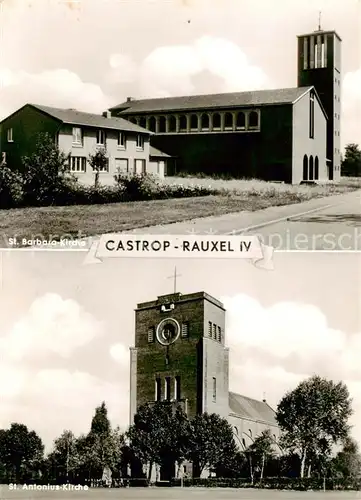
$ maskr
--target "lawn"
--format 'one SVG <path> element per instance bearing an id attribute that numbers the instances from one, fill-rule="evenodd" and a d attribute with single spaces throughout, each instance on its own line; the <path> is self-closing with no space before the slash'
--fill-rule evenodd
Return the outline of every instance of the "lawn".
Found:
<path id="1" fill-rule="evenodd" d="M 38 238 L 47 240 L 52 239 L 86 237 L 108 232 L 118 232 L 156 225 L 160 225 L 195 219 L 201 217 L 214 216 L 243 211 L 255 211 L 273 206 L 294 204 L 316 198 L 343 193 L 361 188 L 361 179 L 345 179 L 339 184 L 331 184 L 312 186 L 292 186 L 284 184 L 262 182 L 257 180 L 233 180 L 182 178 L 167 178 L 165 182 L 173 184 L 213 186 L 215 194 L 209 196 L 99 205 L 30 208 L 20 209 L 0 210 L 0 226 L 1 234 L 0 247 L 9 246 L 9 238 L 17 237 L 18 241 L 24 238 L 33 239 Z"/>
<path id="2" fill-rule="evenodd" d="M 108 499 L 137 500 L 145 499 L 154 500 L 181 500 L 185 499 L 224 500 L 231 500 L 235 499 L 240 500 L 301 500 L 348 500 L 361 498 L 360 492 L 314 492 L 310 491 L 306 492 L 249 489 L 207 488 L 146 488 L 100 489 L 94 488 L 87 491 L 71 491 L 67 492 L 59 491 L 34 491 L 14 490 L 10 491 L 8 486 L 0 486 L 0 498 L 3 500 L 22 499 L 27 500 L 30 498 L 34 500 L 48 499 L 67 500 L 81 499 L 98 500 Z"/>

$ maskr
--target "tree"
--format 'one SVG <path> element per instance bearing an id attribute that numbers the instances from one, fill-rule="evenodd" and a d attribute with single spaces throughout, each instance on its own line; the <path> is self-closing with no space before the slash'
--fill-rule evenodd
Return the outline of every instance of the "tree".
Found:
<path id="1" fill-rule="evenodd" d="M 250 445 L 246 451 L 246 454 L 253 458 L 253 466 L 258 468 L 260 472 L 260 479 L 263 480 L 264 471 L 267 460 L 272 458 L 274 454 L 273 449 L 273 441 L 270 430 L 266 428 L 260 435 L 255 438 L 254 442 Z M 251 478 L 253 483 L 253 470 L 251 466 Z"/>
<path id="2" fill-rule="evenodd" d="M 187 451 L 189 431 L 189 423 L 186 416 L 180 407 L 175 407 L 169 402 L 158 402 L 153 405 L 148 404 L 140 407 L 134 418 L 134 424 L 130 426 L 127 435 L 130 447 L 137 458 L 144 464 L 148 464 L 148 479 L 150 479 L 153 467 L 155 465 L 167 467 L 171 473 L 170 469 L 175 464 L 179 465 L 184 459 Z"/>
<path id="3" fill-rule="evenodd" d="M 40 438 L 34 431 L 29 431 L 25 425 L 17 423 L 12 423 L 9 430 L 1 430 L 0 437 L 0 461 L 5 467 L 8 479 L 13 482 L 21 482 L 30 478 L 33 474 L 37 475 L 43 460 L 44 447 Z"/>
<path id="4" fill-rule="evenodd" d="M 235 456 L 237 450 L 233 435 L 232 427 L 227 420 L 216 414 L 203 413 L 195 416 L 190 423 L 190 434 L 188 451 L 185 457 L 193 463 L 193 474 L 198 477 L 205 468 L 215 468 L 222 462 L 227 462 Z"/>
<path id="5" fill-rule="evenodd" d="M 69 186 L 73 185 L 76 181 L 75 177 L 69 173 L 69 157 L 60 151 L 52 137 L 47 133 L 37 134 L 35 152 L 29 156 L 23 156 L 22 161 L 24 168 L 23 180 L 24 200 L 28 205 L 48 205 L 57 204 L 59 200 L 64 199 L 64 194 Z"/>
<path id="6" fill-rule="evenodd" d="M 106 148 L 102 146 L 98 148 L 94 154 L 90 154 L 88 158 L 89 163 L 93 170 L 95 174 L 94 183 L 94 187 L 97 188 L 99 187 L 99 173 L 103 171 L 107 171 L 109 159 L 108 158 Z"/>
<path id="7" fill-rule="evenodd" d="M 300 472 L 300 477 L 303 478 L 308 457 L 320 453 L 329 455 L 332 445 L 346 438 L 349 433 L 348 420 L 352 413 L 351 401 L 347 387 L 343 382 L 334 383 L 318 376 L 314 376 L 302 382 L 292 391 L 287 393 L 280 402 L 277 409 L 276 418 L 283 433 L 282 440 L 283 448 L 299 453 L 301 461 Z"/>
<path id="8" fill-rule="evenodd" d="M 361 455 L 359 449 L 358 443 L 351 437 L 347 437 L 344 442 L 342 450 L 338 452 L 336 456 L 332 461 L 332 470 L 336 476 L 340 476 L 344 478 L 350 478 L 359 477 L 361 472 Z"/>
<path id="9" fill-rule="evenodd" d="M 65 430 L 60 437 L 55 440 L 53 451 L 49 454 L 48 459 L 49 465 L 54 473 L 55 472 L 56 477 L 63 477 L 67 483 L 79 467 L 80 461 L 77 449 L 77 441 L 71 430 Z"/>
<path id="10" fill-rule="evenodd" d="M 341 164 L 341 172 L 343 176 L 350 176 L 357 177 L 361 176 L 361 151 L 359 145 L 352 143 L 347 145 L 346 144 L 344 157 Z"/>

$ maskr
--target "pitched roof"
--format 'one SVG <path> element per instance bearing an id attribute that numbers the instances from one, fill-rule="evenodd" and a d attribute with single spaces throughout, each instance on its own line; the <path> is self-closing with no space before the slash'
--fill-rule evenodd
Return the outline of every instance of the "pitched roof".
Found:
<path id="1" fill-rule="evenodd" d="M 138 133 L 151 134 L 149 131 L 120 117 L 105 117 L 101 115 L 83 112 L 73 109 L 66 109 L 50 107 L 36 104 L 28 104 L 31 106 L 59 120 L 64 123 L 69 124 L 93 127 L 108 129 L 112 129 L 124 131 L 129 131 Z"/>
<path id="2" fill-rule="evenodd" d="M 275 416 L 275 412 L 266 402 L 262 401 L 255 400 L 239 394 L 233 392 L 229 392 L 229 408 L 230 412 L 235 414 L 238 416 L 256 421 L 261 421 L 276 426 L 278 425 Z"/>
<path id="3" fill-rule="evenodd" d="M 150 156 L 153 157 L 165 157 L 170 158 L 171 156 L 163 152 L 152 146 L 150 146 Z"/>
<path id="4" fill-rule="evenodd" d="M 126 101 L 110 109 L 116 111 L 127 114 L 161 111 L 191 110 L 207 108 L 227 108 L 257 105 L 257 106 L 277 104 L 291 104 L 313 87 L 301 87 L 281 89 L 265 90 L 229 93 L 187 96 Z"/>

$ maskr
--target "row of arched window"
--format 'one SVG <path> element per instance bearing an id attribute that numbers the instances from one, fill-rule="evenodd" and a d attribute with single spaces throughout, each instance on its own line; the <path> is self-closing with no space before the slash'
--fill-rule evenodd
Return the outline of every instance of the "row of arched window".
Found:
<path id="1" fill-rule="evenodd" d="M 308 159 L 308 157 L 305 153 L 303 160 L 303 179 L 304 181 L 308 181 L 319 180 L 319 160 L 317 155 L 313 158 L 312 154 Z"/>
<path id="2" fill-rule="evenodd" d="M 259 130 L 260 126 L 260 113 L 257 109 L 250 111 L 228 112 L 210 112 L 152 116 L 133 116 L 128 118 L 131 122 L 156 133 L 168 133 L 214 131 L 214 132 Z"/>

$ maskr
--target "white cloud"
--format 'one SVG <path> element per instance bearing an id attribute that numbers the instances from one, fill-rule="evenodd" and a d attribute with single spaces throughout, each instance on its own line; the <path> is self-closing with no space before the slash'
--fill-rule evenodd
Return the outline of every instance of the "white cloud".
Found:
<path id="1" fill-rule="evenodd" d="M 49 354 L 57 354 L 63 357 L 69 357 L 74 350 L 88 343 L 102 333 L 101 324 L 94 319 L 92 315 L 82 310 L 78 303 L 72 300 L 65 300 L 55 294 L 47 294 L 34 301 L 25 317 L 16 323 L 10 332 L 0 339 L 0 347 L 5 359 L 16 360 L 22 360 L 29 356 L 33 358 L 45 357 Z"/>
<path id="2" fill-rule="evenodd" d="M 355 437 L 361 441 L 361 425 L 357 416 L 361 410 L 361 367 L 359 361 L 359 355 L 361 344 L 361 334 L 349 334 L 330 328 L 324 315 L 318 308 L 305 304 L 283 302 L 268 308 L 263 307 L 258 301 L 246 295 L 222 298 L 227 312 L 227 341 L 230 348 L 231 371 L 230 378 L 232 390 L 257 398 L 262 398 L 264 393 L 272 406 L 276 406 L 286 391 L 291 390 L 301 381 L 315 373 L 337 381 L 342 380 L 347 384 L 352 397 L 355 414 L 352 420 Z"/>
<path id="3" fill-rule="evenodd" d="M 119 343 L 118 343 L 111 346 L 109 352 L 111 358 L 121 365 L 125 365 L 129 364 L 129 351 L 123 344 Z"/>
<path id="4" fill-rule="evenodd" d="M 360 124 L 361 108 L 361 67 L 357 70 L 346 73 L 342 83 L 342 90 L 341 101 L 342 105 L 341 110 L 341 127 L 341 140 L 342 146 L 351 142 L 361 144 Z"/>
<path id="5" fill-rule="evenodd" d="M 99 86 L 93 83 L 82 81 L 77 74 L 66 69 L 57 69 L 45 71 L 38 73 L 30 73 L 23 71 L 13 71 L 8 68 L 0 68 L 0 100 L 2 104 L 0 111 L 0 118 L 3 118 L 22 106 L 27 103 L 33 103 L 57 107 L 72 108 L 90 112 L 99 113 L 110 107 L 110 101 Z"/>

